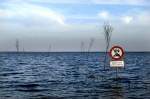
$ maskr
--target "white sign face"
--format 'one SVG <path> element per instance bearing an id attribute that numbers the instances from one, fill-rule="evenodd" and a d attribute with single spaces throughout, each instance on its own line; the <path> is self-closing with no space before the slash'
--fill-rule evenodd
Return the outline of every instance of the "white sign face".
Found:
<path id="1" fill-rule="evenodd" d="M 124 67 L 124 61 L 110 61 L 110 67 Z"/>

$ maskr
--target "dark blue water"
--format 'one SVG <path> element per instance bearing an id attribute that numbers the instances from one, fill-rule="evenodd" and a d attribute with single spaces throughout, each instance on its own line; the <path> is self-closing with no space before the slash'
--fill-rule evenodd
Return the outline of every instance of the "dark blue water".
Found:
<path id="1" fill-rule="evenodd" d="M 106 71 L 103 71 L 103 67 L 104 53 L 46 53 L 0 53 L 0 99 L 59 99 L 150 99 L 150 53 L 125 53 L 125 68 L 119 69 L 118 79 L 116 75 L 115 69 L 111 68 L 107 65 Z"/>

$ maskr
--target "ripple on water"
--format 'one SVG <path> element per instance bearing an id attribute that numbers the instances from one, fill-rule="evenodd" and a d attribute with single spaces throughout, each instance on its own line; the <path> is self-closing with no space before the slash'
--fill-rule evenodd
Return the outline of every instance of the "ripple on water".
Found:
<path id="1" fill-rule="evenodd" d="M 150 83 L 149 76 L 150 72 L 149 65 L 150 53 L 145 54 L 139 53 L 141 54 L 133 53 L 126 53 L 125 60 L 126 65 L 125 69 L 119 69 L 119 76 L 116 80 L 115 75 L 115 70 L 108 67 L 106 71 L 103 71 L 103 64 L 104 66 L 103 59 L 104 53 L 89 53 L 87 59 L 87 53 L 23 53 L 0 53 L 0 99 L 19 99 L 34 99 L 139 99 L 150 99 Z"/>

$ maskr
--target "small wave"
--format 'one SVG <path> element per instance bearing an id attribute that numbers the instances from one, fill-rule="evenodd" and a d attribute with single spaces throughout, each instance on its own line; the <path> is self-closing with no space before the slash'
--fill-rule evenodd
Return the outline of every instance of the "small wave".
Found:
<path id="1" fill-rule="evenodd" d="M 5 73 L 0 73 L 0 76 L 9 76 L 13 75 L 24 74 L 21 72 L 7 72 Z"/>
<path id="2" fill-rule="evenodd" d="M 39 92 L 48 91 L 48 89 L 17 89 L 16 91 L 29 92 Z"/>
<path id="3" fill-rule="evenodd" d="M 41 85 L 37 84 L 22 84 L 21 86 L 21 84 L 17 86 L 22 87 L 26 87 L 27 88 L 32 87 L 36 87 Z"/>

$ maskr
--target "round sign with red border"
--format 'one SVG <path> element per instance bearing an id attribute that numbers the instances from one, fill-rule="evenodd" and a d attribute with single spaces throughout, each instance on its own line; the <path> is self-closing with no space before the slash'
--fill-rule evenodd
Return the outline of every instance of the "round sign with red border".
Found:
<path id="1" fill-rule="evenodd" d="M 124 51 L 122 47 L 118 46 L 113 46 L 110 50 L 109 54 L 112 59 L 115 60 L 121 60 L 122 59 L 124 55 Z"/>

